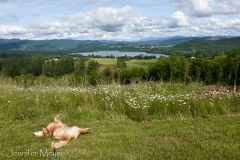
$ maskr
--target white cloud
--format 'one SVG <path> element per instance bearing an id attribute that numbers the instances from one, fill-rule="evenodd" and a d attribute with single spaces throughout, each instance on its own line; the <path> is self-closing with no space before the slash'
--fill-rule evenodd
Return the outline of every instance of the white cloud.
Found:
<path id="1" fill-rule="evenodd" d="M 127 29 L 132 31 L 136 33 L 134 34 L 138 34 L 140 31 L 141 33 L 148 32 L 155 32 L 164 27 L 164 24 L 162 19 L 154 19 L 150 17 L 138 16 L 137 16 L 133 18 L 129 21 L 127 28 L 128 27 Z"/>
<path id="2" fill-rule="evenodd" d="M 73 23 L 75 23 L 82 26 L 82 27 L 95 28 L 99 29 L 103 31 L 109 32 L 113 32 L 120 31 L 127 21 L 131 16 L 133 14 L 133 10 L 130 6 L 126 6 L 124 7 L 119 9 L 115 8 L 100 8 L 97 10 L 90 11 L 84 14 L 83 13 L 79 13 L 68 17 L 63 18 L 66 20 L 70 20 Z"/>
<path id="3" fill-rule="evenodd" d="M 36 23 L 30 23 L 29 26 L 19 26 L 13 25 L 1 26 L 0 33 L 2 38 L 7 37 L 12 38 L 11 34 L 15 36 L 14 38 L 20 38 L 27 39 L 25 38 L 34 39 L 51 39 L 55 38 L 59 39 L 63 38 L 86 39 L 103 39 L 107 37 L 117 37 L 115 33 L 111 34 L 111 32 L 115 32 L 121 32 L 126 24 L 128 23 L 128 19 L 132 17 L 133 13 L 133 9 L 129 6 L 126 6 L 122 8 L 99 8 L 98 10 L 94 10 L 84 13 L 80 13 L 62 18 L 61 21 L 56 22 L 48 21 L 44 21 L 40 24 Z M 120 33 L 119 33 L 119 37 L 124 38 L 124 36 Z"/>
<path id="4" fill-rule="evenodd" d="M 233 14 L 239 14 L 240 12 L 240 1 L 238 0 L 188 0 L 190 1 L 182 0 L 168 0 L 177 4 L 176 6 L 178 10 L 185 12 L 191 16 L 196 17 L 209 17 L 215 14 L 222 14 L 226 15 Z"/>
<path id="5" fill-rule="evenodd" d="M 206 19 L 208 18 L 200 18 L 202 19 L 197 19 L 193 22 L 191 28 L 190 26 L 190 30 L 194 33 L 194 32 L 198 34 L 200 33 L 203 35 L 230 35 L 234 36 L 239 35 L 240 29 L 240 19 L 235 18 L 235 19 L 226 20 L 222 20 L 217 18 Z"/>
<path id="6" fill-rule="evenodd" d="M 176 2 L 178 10 L 180 10 L 187 13 L 191 16 L 198 17 L 207 17 L 211 16 L 214 12 L 213 8 L 210 6 L 212 5 L 214 1 L 212 0 L 188 0 L 190 1 L 182 0 L 169 0 L 172 2 Z"/>
<path id="7" fill-rule="evenodd" d="M 240 31 L 240 19 L 239 15 L 240 1 L 236 0 L 168 0 L 175 3 L 170 3 L 166 1 L 159 3 L 159 0 L 150 0 L 148 7 L 146 2 L 125 0 L 74 0 L 70 2 L 69 0 L 61 0 L 56 3 L 45 0 L 39 0 L 25 4 L 18 2 L 4 4 L 7 2 L 14 2 L 9 0 L 0 0 L 0 7 L 3 13 L 0 17 L 0 38 L 40 39 L 101 39 L 124 40 L 134 40 L 149 37 L 158 37 L 182 35 L 186 36 L 209 35 L 239 35 Z M 154 15 L 151 6 L 155 4 L 155 9 L 159 7 L 159 11 L 154 10 Z M 23 6 L 22 12 L 18 11 L 19 6 Z M 174 8 L 173 4 L 177 5 Z"/>
<path id="8" fill-rule="evenodd" d="M 223 25 L 225 29 L 238 29 L 236 30 L 240 31 L 240 19 L 234 18 L 235 19 L 227 20 L 227 21 L 222 23 L 222 25 Z"/>
<path id="9" fill-rule="evenodd" d="M 91 24 L 100 29 L 107 32 L 115 32 L 121 30 L 121 29 L 125 24 L 128 19 L 131 15 L 132 13 L 132 9 L 130 6 L 126 6 L 126 7 L 118 9 L 112 8 L 100 8 L 100 9 L 96 11 L 92 11 L 88 13 L 88 15 L 91 19 Z"/>
<path id="10" fill-rule="evenodd" d="M 189 25 L 187 21 L 187 17 L 180 11 L 177 11 L 176 13 L 175 11 L 171 17 L 171 19 L 168 23 L 168 27 L 172 28 L 183 27 L 187 26 Z"/>
<path id="11" fill-rule="evenodd" d="M 3 35 L 5 37 L 6 35 L 6 37 L 10 35 L 11 36 L 15 36 L 20 35 L 26 33 L 26 29 L 22 26 L 12 25 L 0 25 L 0 35 Z"/>
<path id="12" fill-rule="evenodd" d="M 191 26 L 190 29 L 191 31 L 195 32 L 199 32 L 200 31 L 199 27 L 195 26 Z"/>
<path id="13" fill-rule="evenodd" d="M 197 17 L 206 17 L 211 16 L 214 12 L 212 8 L 211 9 L 210 5 L 212 1 L 208 0 L 193 0 L 192 2 L 193 10 L 191 11 L 192 15 L 196 16 Z"/>
<path id="14" fill-rule="evenodd" d="M 218 14 L 239 14 L 240 12 L 240 1 L 238 0 L 223 0 L 225 1 L 215 2 L 216 9 Z"/>

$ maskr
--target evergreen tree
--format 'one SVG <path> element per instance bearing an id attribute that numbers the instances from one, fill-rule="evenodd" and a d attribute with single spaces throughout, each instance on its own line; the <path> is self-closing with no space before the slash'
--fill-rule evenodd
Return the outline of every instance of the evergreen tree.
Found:
<path id="1" fill-rule="evenodd" d="M 87 74 L 90 75 L 93 70 L 98 70 L 99 66 L 99 63 L 98 62 L 93 60 L 89 60 L 87 67 Z"/>
<path id="2" fill-rule="evenodd" d="M 112 76 L 113 78 L 112 73 L 113 75 L 111 68 L 107 67 L 105 68 L 104 68 L 102 73 L 103 75 L 104 80 L 108 82 L 107 83 L 111 82 L 112 80 Z"/>
<path id="3" fill-rule="evenodd" d="M 86 67 L 85 62 L 83 58 L 81 58 L 79 63 L 76 64 L 75 73 L 75 75 L 79 75 L 83 77 L 86 75 Z"/>

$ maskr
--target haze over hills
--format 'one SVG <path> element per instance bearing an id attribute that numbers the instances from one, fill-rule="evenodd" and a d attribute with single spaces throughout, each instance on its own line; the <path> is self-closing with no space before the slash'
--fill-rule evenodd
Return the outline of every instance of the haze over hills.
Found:
<path id="1" fill-rule="evenodd" d="M 137 41 L 118 41 L 96 40 L 78 40 L 64 39 L 60 40 L 56 39 L 48 40 L 31 40 L 9 39 L 0 39 L 0 51 L 67 51 L 65 52 L 72 51 L 89 51 L 102 50 L 107 49 L 105 50 L 114 49 L 118 49 L 118 47 L 124 48 L 128 47 L 137 48 L 136 46 L 163 46 L 161 47 L 168 46 L 172 46 L 174 50 L 175 50 L 179 53 L 181 52 L 194 53 L 198 52 L 203 53 L 209 53 L 211 54 L 216 52 L 225 51 L 229 51 L 235 48 L 240 48 L 240 37 L 232 37 L 230 38 L 226 36 L 216 36 L 212 37 L 208 36 L 198 37 L 190 37 L 177 36 L 173 37 L 158 38 L 151 37 Z M 145 50 L 141 49 L 141 51 L 160 53 L 160 51 L 152 50 Z M 134 48 L 129 50 L 134 51 Z M 94 48 L 91 48 L 93 45 L 94 43 Z M 136 51 L 140 51 L 138 48 Z M 85 48 L 87 44 L 87 49 Z"/>

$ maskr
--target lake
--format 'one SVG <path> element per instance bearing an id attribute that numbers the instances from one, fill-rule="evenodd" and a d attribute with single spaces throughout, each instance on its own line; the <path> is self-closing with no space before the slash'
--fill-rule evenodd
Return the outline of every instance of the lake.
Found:
<path id="1" fill-rule="evenodd" d="M 110 56 L 112 55 L 116 57 L 125 56 L 125 55 L 133 57 L 139 55 L 144 55 L 153 56 L 155 55 L 157 59 L 158 58 L 161 56 L 167 56 L 169 55 L 160 54 L 154 54 L 143 52 L 120 52 L 117 50 L 113 50 L 115 51 L 103 51 L 91 52 L 75 53 L 71 53 L 74 54 L 80 54 L 84 56 L 93 55 Z"/>

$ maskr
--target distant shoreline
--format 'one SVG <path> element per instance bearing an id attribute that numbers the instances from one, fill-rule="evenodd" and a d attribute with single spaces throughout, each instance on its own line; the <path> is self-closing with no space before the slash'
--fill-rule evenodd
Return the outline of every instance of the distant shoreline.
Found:
<path id="1" fill-rule="evenodd" d="M 140 55 L 147 56 L 156 56 L 156 58 L 159 58 L 161 56 L 167 56 L 169 55 L 161 54 L 152 53 L 142 52 L 121 52 L 118 50 L 109 50 L 111 51 L 107 50 L 109 51 L 101 51 L 87 52 L 71 53 L 69 54 L 77 54 L 85 56 L 91 55 L 98 56 L 98 55 L 101 56 L 110 56 L 112 55 L 116 57 L 125 56 L 125 55 L 128 56 L 136 56 Z"/>

